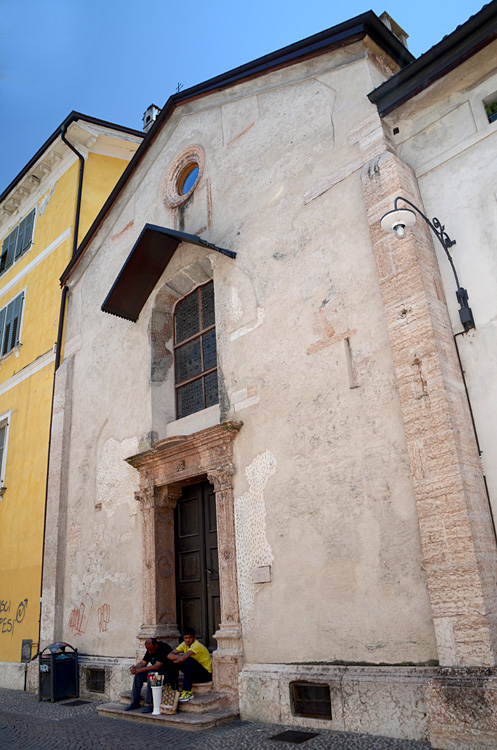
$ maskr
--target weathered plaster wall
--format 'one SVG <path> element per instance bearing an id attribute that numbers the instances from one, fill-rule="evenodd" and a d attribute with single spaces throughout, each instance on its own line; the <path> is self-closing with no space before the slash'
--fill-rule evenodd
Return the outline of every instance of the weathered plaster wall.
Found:
<path id="1" fill-rule="evenodd" d="M 166 340 L 158 370 L 150 367 L 161 325 L 166 339 L 175 294 L 168 295 L 168 283 L 181 281 L 181 272 L 208 257 L 215 283 L 221 419 L 241 419 L 245 425 L 234 443 L 239 585 L 245 655 L 247 662 L 358 661 L 372 663 L 424 662 L 437 658 L 405 441 L 369 230 L 362 206 L 360 172 L 367 150 L 374 147 L 378 119 L 365 94 L 372 88 L 371 67 L 359 43 L 182 106 L 162 128 L 71 278 L 66 351 L 74 355 L 71 442 L 68 451 L 68 510 L 64 592 L 64 637 L 88 654 L 115 655 L 132 654 L 140 624 L 140 522 L 133 497 L 136 479 L 121 463 L 125 453 L 134 454 L 170 433 L 174 394 Z M 100 312 L 101 305 L 145 222 L 183 229 L 238 252 L 236 261 L 190 246 L 180 246 L 135 325 Z M 180 209 L 170 209 L 163 200 L 164 178 L 175 158 L 194 143 L 205 151 L 205 169 L 200 185 Z M 253 584 L 252 568 L 271 564 L 271 582 Z M 367 144 L 361 143 L 357 128 L 370 117 Z M 104 630 L 99 630 L 96 611 L 111 611 Z M 152 310 L 161 310 L 162 322 L 153 321 Z"/>

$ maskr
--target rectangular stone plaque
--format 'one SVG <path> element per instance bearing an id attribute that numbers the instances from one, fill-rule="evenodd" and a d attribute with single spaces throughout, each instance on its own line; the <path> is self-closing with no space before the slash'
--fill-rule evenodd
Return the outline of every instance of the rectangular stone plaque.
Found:
<path id="1" fill-rule="evenodd" d="M 263 583 L 271 581 L 271 566 L 259 566 L 261 567 L 256 567 L 252 569 L 252 578 L 254 583 Z"/>

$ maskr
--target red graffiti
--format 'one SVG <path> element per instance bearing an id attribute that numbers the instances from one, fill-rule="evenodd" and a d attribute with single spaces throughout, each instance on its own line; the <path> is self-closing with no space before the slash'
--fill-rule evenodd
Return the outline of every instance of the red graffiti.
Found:
<path id="1" fill-rule="evenodd" d="M 97 615 L 99 628 L 99 632 L 108 632 L 108 624 L 110 620 L 110 605 L 104 604 L 97 609 Z"/>
<path id="2" fill-rule="evenodd" d="M 91 596 L 87 593 L 85 597 L 85 601 L 80 603 L 79 608 L 74 608 L 71 613 L 69 619 L 69 627 L 73 630 L 76 635 L 80 635 L 84 633 L 93 607 L 93 601 Z"/>

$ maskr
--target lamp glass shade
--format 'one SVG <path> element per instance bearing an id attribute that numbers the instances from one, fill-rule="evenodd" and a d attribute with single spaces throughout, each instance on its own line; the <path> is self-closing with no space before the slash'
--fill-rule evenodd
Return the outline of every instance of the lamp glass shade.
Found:
<path id="1" fill-rule="evenodd" d="M 400 225 L 406 227 L 410 227 L 414 225 L 416 221 L 416 213 L 409 209 L 398 209 L 389 212 L 383 216 L 380 223 L 383 230 L 391 233 L 395 233 L 395 228 Z"/>

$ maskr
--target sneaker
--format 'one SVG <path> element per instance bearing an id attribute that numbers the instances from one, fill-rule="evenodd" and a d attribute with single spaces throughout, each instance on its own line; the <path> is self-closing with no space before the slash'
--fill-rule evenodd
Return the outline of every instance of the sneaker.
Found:
<path id="1" fill-rule="evenodd" d="M 194 696 L 192 692 L 193 691 L 184 690 L 183 692 L 182 690 L 179 700 L 179 702 L 187 702 L 191 700 Z"/>
<path id="2" fill-rule="evenodd" d="M 135 710 L 139 708 L 139 704 L 136 704 L 132 703 L 127 706 L 126 706 L 124 710 L 127 711 Z"/>
<path id="3" fill-rule="evenodd" d="M 141 711 L 141 713 L 145 714 L 152 713 L 153 709 L 153 706 L 151 705 L 146 705 Z"/>

